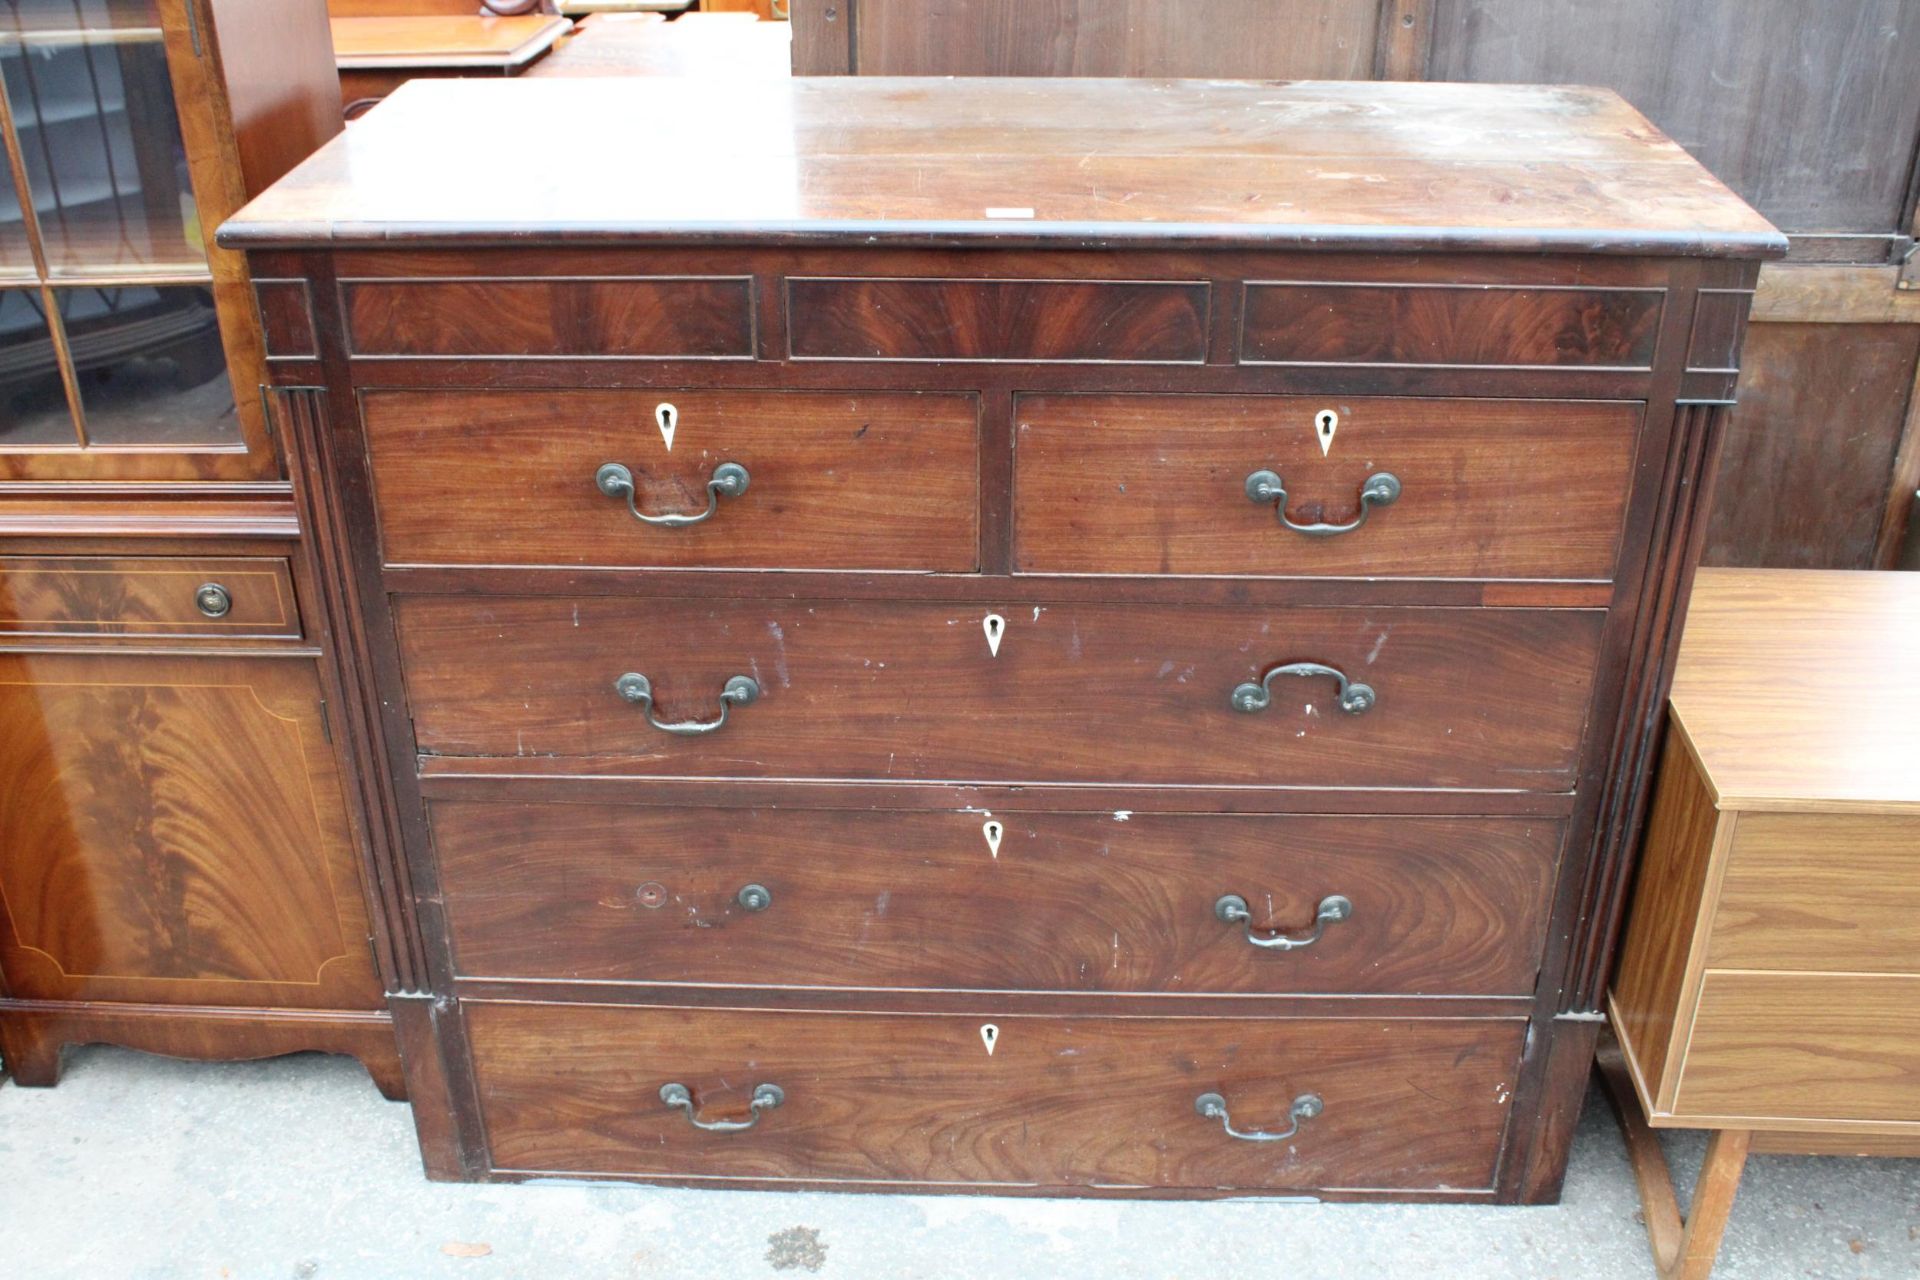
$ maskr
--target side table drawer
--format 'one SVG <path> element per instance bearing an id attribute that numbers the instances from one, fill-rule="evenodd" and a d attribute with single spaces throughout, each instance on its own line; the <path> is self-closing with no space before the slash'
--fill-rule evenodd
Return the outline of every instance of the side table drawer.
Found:
<path id="1" fill-rule="evenodd" d="M 263 557 L 73 557 L 0 556 L 0 636 L 68 635 L 211 636 L 238 638 L 298 638 L 301 632 L 289 565 L 285 559 Z"/>
<path id="2" fill-rule="evenodd" d="M 1920 817 L 1878 814 L 1748 812 L 1737 814 L 1705 960 L 1709 968 L 1920 974 Z"/>
<path id="3" fill-rule="evenodd" d="M 971 393 L 820 393 L 666 389 L 645 391 L 368 391 L 361 401 L 372 460 L 384 558 L 390 563 L 974 571 L 978 564 L 978 407 Z"/>
<path id="4" fill-rule="evenodd" d="M 458 970 L 465 976 L 657 984 L 1075 992 L 1531 995 L 1538 967 L 1561 825 L 1544 819 L 925 811 L 683 808 L 593 803 L 507 803 L 437 800 L 429 811 Z M 1248 920 L 1218 905 L 1237 896 Z"/>
<path id="5" fill-rule="evenodd" d="M 1609 579 L 1617 557 L 1641 420 L 1638 403 L 1612 402 L 1267 396 L 1032 395 L 1016 403 L 1015 565 L 1022 572 L 1126 574 Z"/>
<path id="6" fill-rule="evenodd" d="M 1759 1129 L 1769 1120 L 1887 1122 L 1920 1123 L 1920 976 L 1716 972 L 1704 974 L 1699 1002 L 1681 1069 L 1673 1117 L 1752 1118 Z"/>
<path id="7" fill-rule="evenodd" d="M 494 1168 L 517 1172 L 573 1172 L 697 1180 L 786 1179 L 851 1183 L 960 1183 L 1022 1187 L 1459 1190 L 1489 1188 L 1515 1082 L 1525 1022 L 1490 1020 L 1079 1018 L 1017 1015 L 865 1014 L 469 1002 L 463 1003 Z M 1235 1129 L 1272 1132 L 1299 1124 L 1292 1142 L 1238 1141 L 1196 1104 L 1206 1094 L 1218 1094 Z M 753 1127 L 718 1133 L 693 1124 L 744 1124 Z M 685 1102 L 663 1101 L 662 1089 L 677 1083 Z M 995 1029 L 989 1054 L 983 1027 Z"/>

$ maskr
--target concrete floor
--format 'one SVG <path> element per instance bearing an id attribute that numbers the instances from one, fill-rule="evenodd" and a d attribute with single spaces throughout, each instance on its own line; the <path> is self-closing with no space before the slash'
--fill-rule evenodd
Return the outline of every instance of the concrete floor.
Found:
<path id="1" fill-rule="evenodd" d="M 1599 1096 L 1590 1096 L 1561 1206 L 1537 1209 L 1130 1202 L 684 1191 L 621 1186 L 447 1186 L 423 1180 L 406 1107 L 383 1102 L 354 1062 L 311 1055 L 258 1064 L 186 1064 L 100 1047 L 72 1052 L 65 1082 L 51 1092 L 0 1085 L 0 1279 L 414 1280 L 436 1276 L 469 1280 L 751 1276 L 1041 1278 L 1421 1277 L 1425 1280 L 1609 1280 L 1652 1275 L 1623 1145 Z M 1715 1276 L 1722 1280 L 1920 1278 L 1920 1161 L 1756 1157 L 1748 1169 Z M 1682 1133 L 1668 1147 L 1683 1186 L 1689 1186 L 1704 1143 Z"/>

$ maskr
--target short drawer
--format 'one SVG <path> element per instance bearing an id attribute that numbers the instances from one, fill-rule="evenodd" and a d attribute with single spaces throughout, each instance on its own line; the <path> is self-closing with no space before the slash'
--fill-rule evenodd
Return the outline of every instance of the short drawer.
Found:
<path id="1" fill-rule="evenodd" d="M 1212 289 L 1206 281 L 918 279 L 906 278 L 793 278 L 787 281 L 791 355 L 801 360 L 990 361 L 1053 363 L 1200 363 L 1206 359 Z"/>
<path id="2" fill-rule="evenodd" d="M 463 1005 L 494 1169 L 718 1180 L 797 1179 L 812 1181 L 1076 1188 L 1482 1190 L 1490 1187 L 1517 1072 L 1524 1022 L 1487 1020 L 1092 1018 L 876 1014 L 512 1004 L 470 1001 Z M 1239 1141 L 1199 1101 L 1216 1094 L 1237 1131 L 1298 1131 L 1288 1142 Z M 723 1133 L 695 1127 L 756 1117 L 751 1128 Z"/>
<path id="3" fill-rule="evenodd" d="M 374 391 L 363 394 L 362 413 L 372 460 L 384 555 L 389 563 L 793 568 L 970 571 L 978 566 L 978 410 L 971 394 L 674 391 Z M 648 524 L 663 517 L 698 518 L 698 523 Z"/>
<path id="4" fill-rule="evenodd" d="M 1880 814 L 1785 813 L 1737 812 L 1707 949 L 1707 966 L 1726 969 L 1882 972 L 1920 975 L 1920 817 Z"/>
<path id="5" fill-rule="evenodd" d="M 1920 976 L 1710 972 L 1704 975 L 1680 1073 L 1673 1117 L 1752 1118 L 1759 1129 L 1769 1120 L 1920 1123 Z"/>
<path id="6" fill-rule="evenodd" d="M 1582 285 L 1355 283 L 1249 281 L 1245 287 L 1240 358 L 1246 364 L 1323 364 L 1373 366 L 1540 367 L 1645 370 L 1651 368 L 1666 294 L 1665 289 Z"/>
<path id="7" fill-rule="evenodd" d="M 431 358 L 491 357 L 534 358 L 599 357 L 751 359 L 755 352 L 752 283 L 748 277 L 618 277 L 614 278 L 414 279 L 353 279 L 340 283 L 350 351 L 356 356 Z"/>
<path id="8" fill-rule="evenodd" d="M 467 976 L 709 985 L 1093 992 L 1531 995 L 1561 830 L 1554 821 L 1512 818 L 1350 817 L 678 808 L 576 803 L 441 802 L 429 814 L 459 971 Z"/>
<path id="9" fill-rule="evenodd" d="M 1028 395 L 1018 400 L 1014 516 L 1016 569 L 1035 573 L 1608 579 L 1617 559 L 1642 413 L 1638 403 L 1258 396 Z"/>
<path id="10" fill-rule="evenodd" d="M 218 557 L 196 558 L 0 556 L 0 635 L 216 636 L 238 638 L 295 638 L 302 634 L 288 561 L 270 557 Z"/>
<path id="11" fill-rule="evenodd" d="M 1164 609 L 1082 604 L 1025 605 L 990 617 L 977 608 L 937 603 L 417 596 L 399 599 L 395 613 L 418 746 L 423 753 L 464 756 L 625 757 L 606 766 L 665 775 L 1326 786 L 1571 788 L 1604 618 L 1602 611 L 1408 608 L 1254 609 L 1215 607 Z"/>

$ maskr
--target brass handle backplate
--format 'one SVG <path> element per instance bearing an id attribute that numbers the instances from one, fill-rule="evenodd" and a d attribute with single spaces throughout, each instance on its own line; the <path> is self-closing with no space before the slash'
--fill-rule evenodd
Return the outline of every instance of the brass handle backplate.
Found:
<path id="1" fill-rule="evenodd" d="M 1202 1118 L 1219 1120 L 1228 1136 L 1242 1141 L 1261 1142 L 1281 1141 L 1296 1136 L 1303 1122 L 1319 1116 L 1325 1107 L 1318 1094 L 1302 1094 L 1294 1099 L 1288 1111 L 1291 1124 L 1283 1131 L 1236 1130 L 1233 1126 L 1224 1097 L 1220 1093 L 1210 1092 L 1199 1095 L 1195 1101 L 1195 1110 Z"/>
<path id="2" fill-rule="evenodd" d="M 687 1119 L 695 1128 L 708 1132 L 729 1133 L 744 1131 L 756 1126 L 764 1112 L 779 1107 L 784 1101 L 784 1092 L 777 1084 L 763 1083 L 756 1085 L 751 1094 L 749 1119 L 741 1120 L 702 1120 L 697 1114 L 691 1091 L 683 1083 L 671 1082 L 662 1086 L 659 1092 L 660 1099 L 666 1106 L 684 1111 Z"/>
<path id="3" fill-rule="evenodd" d="M 706 510 L 696 514 L 675 514 L 649 515 L 638 510 L 635 484 L 631 470 L 623 464 L 609 461 L 598 468 L 595 475 L 595 487 L 606 497 L 624 498 L 633 516 L 641 522 L 658 527 L 679 528 L 700 524 L 715 515 L 721 497 L 739 497 L 748 491 L 750 476 L 745 467 L 735 462 L 724 462 L 715 467 L 706 486 L 708 498 Z"/>
<path id="4" fill-rule="evenodd" d="M 1358 495 L 1359 511 L 1354 519 L 1343 524 L 1316 523 L 1306 524 L 1293 522 L 1287 514 L 1288 495 L 1282 479 L 1276 472 L 1262 469 L 1248 475 L 1244 485 L 1246 496 L 1255 504 L 1274 504 L 1278 522 L 1292 531 L 1310 537 L 1326 537 L 1352 532 L 1364 525 L 1372 508 L 1390 505 L 1401 495 L 1401 483 L 1393 473 L 1381 472 L 1370 475 L 1360 488 Z"/>
<path id="5" fill-rule="evenodd" d="M 1319 941 L 1328 925 L 1350 919 L 1353 913 L 1353 903 L 1344 895 L 1330 895 L 1323 898 L 1318 905 L 1310 933 L 1303 936 L 1289 936 L 1283 933 L 1263 934 L 1255 931 L 1251 912 L 1247 900 L 1238 894 L 1226 894 L 1217 899 L 1214 908 L 1215 917 L 1224 923 L 1241 923 L 1245 925 L 1247 942 L 1264 949 L 1289 950 L 1307 947 Z"/>
<path id="6" fill-rule="evenodd" d="M 1377 695 L 1372 687 L 1364 683 L 1350 682 L 1345 673 L 1334 667 L 1314 662 L 1299 662 L 1278 666 L 1266 672 L 1260 681 L 1241 683 L 1231 693 L 1231 704 L 1236 711 L 1251 713 L 1265 710 L 1271 704 L 1271 684 L 1276 676 L 1329 677 L 1337 682 L 1337 701 L 1341 710 L 1349 714 L 1362 714 L 1375 705 Z"/>
<path id="7" fill-rule="evenodd" d="M 649 678 L 641 673 L 630 672 L 619 676 L 614 685 L 616 692 L 627 702 L 641 706 L 644 710 L 649 724 L 660 731 L 681 736 L 690 736 L 714 732 L 725 725 L 730 707 L 749 705 L 759 698 L 761 690 L 757 682 L 749 676 L 737 675 L 727 680 L 719 697 L 721 711 L 718 718 L 711 721 L 662 722 L 654 713 L 653 694 Z"/>

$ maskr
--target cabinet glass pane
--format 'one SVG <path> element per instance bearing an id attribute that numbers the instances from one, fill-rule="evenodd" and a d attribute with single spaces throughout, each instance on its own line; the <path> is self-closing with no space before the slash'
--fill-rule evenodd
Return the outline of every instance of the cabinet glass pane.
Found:
<path id="1" fill-rule="evenodd" d="M 191 272 L 205 269 L 205 255 L 157 16 L 148 5 L 94 0 L 0 0 L 0 63 L 51 276 L 106 278 L 118 275 Z M 17 193 L 0 215 L 18 217 Z"/>
<path id="2" fill-rule="evenodd" d="M 242 440 L 210 289 L 201 286 L 131 287 L 115 288 L 61 288 L 58 293 L 68 344 L 80 385 L 88 440 L 91 445 L 182 446 L 239 445 Z"/>
<path id="3" fill-rule="evenodd" d="M 0 449 L 77 445 L 78 441 L 46 318 L 41 293 L 36 289 L 0 290 Z"/>
<path id="4" fill-rule="evenodd" d="M 12 178 L 11 166 L 4 164 L 4 157 L 0 155 L 0 281 L 37 279 L 37 275 L 19 201 Z"/>

